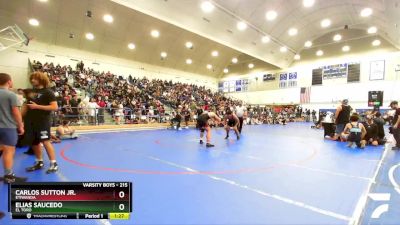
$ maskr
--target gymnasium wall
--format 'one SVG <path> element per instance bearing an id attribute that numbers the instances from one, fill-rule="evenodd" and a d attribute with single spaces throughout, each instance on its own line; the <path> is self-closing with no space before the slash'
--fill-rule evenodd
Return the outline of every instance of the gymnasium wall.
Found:
<path id="1" fill-rule="evenodd" d="M 130 73 L 134 77 L 146 77 L 150 79 L 155 79 L 172 80 L 178 82 L 202 85 L 215 90 L 217 86 L 217 79 L 213 77 L 205 76 L 199 74 L 195 74 L 147 64 L 109 56 L 57 46 L 36 42 L 31 42 L 28 47 L 16 48 L 8 49 L 0 53 L 0 71 L 8 73 L 13 77 L 16 88 L 24 88 L 30 86 L 27 79 L 28 69 L 28 58 L 32 60 L 38 60 L 42 62 L 51 62 L 62 65 L 71 65 L 74 69 L 78 62 L 70 59 L 83 60 L 85 67 L 89 67 L 99 71 L 109 71 L 121 76 L 128 77 Z"/>
<path id="2" fill-rule="evenodd" d="M 0 52 L 0 72 L 9 74 L 12 76 L 15 88 L 23 88 L 28 87 L 29 83 L 28 78 L 29 67 L 28 66 L 28 54 L 26 53 L 17 52 L 17 49 L 7 49 L 5 50 Z"/>
<path id="3" fill-rule="evenodd" d="M 229 93 L 229 95 L 235 98 L 241 99 L 251 104 L 300 104 L 300 87 L 311 87 L 311 95 L 309 104 L 304 104 L 304 107 L 316 109 L 336 107 L 340 99 L 348 98 L 354 108 L 367 108 L 368 92 L 374 90 L 378 91 L 380 90 L 384 91 L 384 106 L 386 107 L 391 100 L 400 100 L 400 72 L 395 72 L 396 68 L 400 67 L 400 52 L 382 52 L 377 54 L 372 54 L 354 55 L 350 57 L 339 57 L 332 59 L 327 59 L 295 65 L 287 69 L 279 71 L 266 71 L 253 73 L 245 75 L 225 77 L 221 81 L 226 81 L 234 79 L 250 79 L 249 92 L 243 92 Z M 324 80 L 322 85 L 312 86 L 312 70 L 321 66 L 350 62 L 360 62 L 360 82 L 348 83 L 346 78 L 341 78 L 328 80 Z M 262 75 L 268 73 L 278 73 L 281 72 L 297 72 L 297 86 L 290 88 L 279 88 L 279 75 L 273 82 L 263 82 Z M 377 60 L 385 60 L 385 75 L 384 80 L 374 81 L 370 81 L 369 77 L 370 73 L 370 62 Z"/>

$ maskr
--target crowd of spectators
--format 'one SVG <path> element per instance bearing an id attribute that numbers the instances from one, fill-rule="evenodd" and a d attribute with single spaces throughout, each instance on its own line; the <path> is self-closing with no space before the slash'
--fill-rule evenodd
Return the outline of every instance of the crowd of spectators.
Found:
<path id="1" fill-rule="evenodd" d="M 392 101 L 390 105 L 391 109 L 387 110 L 382 116 L 381 110 L 377 109 L 370 110 L 359 112 L 351 107 L 347 99 L 344 99 L 335 111 L 320 112 L 319 119 L 312 128 L 324 128 L 324 138 L 335 141 L 348 142 L 348 147 L 352 147 L 356 146 L 363 149 L 367 145 L 377 146 L 385 144 L 387 142 L 387 138 L 385 134 L 385 124 L 394 127 L 389 129 L 393 135 L 396 143 L 399 135 L 392 131 L 395 130 L 399 123 L 398 116 L 400 112 L 397 101 Z"/>
<path id="2" fill-rule="evenodd" d="M 42 63 L 34 60 L 32 64 L 34 70 L 46 72 L 50 77 L 53 90 L 56 94 L 60 109 L 54 119 L 54 125 L 59 125 L 65 117 L 73 123 L 105 124 L 105 113 L 109 113 L 117 124 L 123 123 L 164 122 L 182 111 L 189 111 L 191 121 L 196 119 L 195 111 L 199 108 L 208 111 L 213 111 L 222 116 L 228 108 L 233 109 L 241 102 L 225 96 L 221 93 L 213 91 L 205 87 L 192 84 L 176 83 L 170 81 L 158 79 L 138 78 L 129 75 L 126 79 L 110 72 L 101 72 L 84 66 L 82 61 L 78 63 L 76 67 L 56 65 L 52 63 Z M 284 125 L 291 121 L 316 121 L 316 111 L 292 105 L 284 106 L 249 106 L 247 108 L 247 117 L 244 124 L 280 124 Z M 171 111 L 166 112 L 166 108 L 176 112 L 173 116 Z"/>
<path id="3" fill-rule="evenodd" d="M 165 107 L 178 111 L 183 107 L 189 108 L 191 112 L 195 112 L 197 107 L 201 107 L 205 110 L 215 110 L 228 107 L 233 106 L 239 102 L 232 99 L 224 97 L 222 93 L 215 92 L 203 86 L 199 86 L 191 84 L 175 83 L 171 81 L 156 79 L 150 80 L 145 77 L 141 78 L 135 78 L 130 75 L 127 79 L 109 72 L 100 72 L 93 69 L 84 67 L 84 62 L 79 62 L 76 67 L 56 65 L 52 63 L 47 63 L 43 64 L 38 61 L 33 61 L 33 70 L 46 72 L 49 76 L 52 82 L 52 87 L 56 94 L 60 109 L 56 118 L 69 118 L 72 122 L 76 122 L 84 120 L 91 124 L 104 124 L 104 113 L 109 112 L 113 117 L 116 124 L 123 123 L 155 122 L 167 115 Z M 60 125 L 60 120 L 55 122 Z"/>

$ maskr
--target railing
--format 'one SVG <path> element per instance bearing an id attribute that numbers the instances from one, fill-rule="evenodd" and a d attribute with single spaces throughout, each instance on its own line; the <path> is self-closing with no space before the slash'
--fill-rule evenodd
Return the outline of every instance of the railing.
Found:
<path id="1" fill-rule="evenodd" d="M 94 125 L 127 124 L 137 124 L 160 123 L 165 123 L 169 122 L 172 118 L 172 112 L 166 112 L 160 113 L 156 110 L 140 109 L 122 108 L 124 109 L 116 108 L 98 107 L 94 108 L 86 107 L 60 107 L 59 110 L 53 113 L 52 126 L 56 126 L 61 125 L 62 121 L 66 120 L 70 121 L 71 125 Z"/>
<path id="2" fill-rule="evenodd" d="M 170 123 L 175 114 L 171 112 L 163 112 L 161 113 L 156 110 L 140 108 L 133 109 L 125 107 L 121 109 L 122 108 L 95 107 L 97 108 L 83 107 L 60 107 L 59 110 L 53 113 L 52 126 L 58 126 L 65 120 L 70 121 L 70 124 L 78 126 L 87 125 L 91 125 L 95 126 L 100 125 L 109 125 L 113 124 L 117 125 L 122 124 L 155 124 Z M 246 124 L 256 124 L 256 120 L 265 121 L 262 123 L 275 124 L 281 119 L 292 122 L 299 121 L 315 121 L 317 118 L 313 115 L 299 115 L 293 112 L 283 114 L 271 111 L 259 110 L 251 110 L 247 115 Z M 193 111 L 189 121 L 192 122 L 196 121 L 197 115 Z M 184 117 L 182 116 L 182 122 L 184 122 Z M 223 117 L 222 113 L 218 114 Z"/>

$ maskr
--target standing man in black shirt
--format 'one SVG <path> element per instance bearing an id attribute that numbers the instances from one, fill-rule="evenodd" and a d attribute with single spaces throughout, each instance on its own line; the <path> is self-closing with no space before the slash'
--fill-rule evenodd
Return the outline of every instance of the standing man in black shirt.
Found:
<path id="1" fill-rule="evenodd" d="M 79 118 L 79 108 L 78 110 L 79 103 L 77 94 L 76 93 L 70 101 L 70 103 L 72 114 L 71 112 L 72 119 L 74 122 L 78 122 Z"/>
<path id="2" fill-rule="evenodd" d="M 396 141 L 396 146 L 391 149 L 396 150 L 400 150 L 400 108 L 398 107 L 398 103 L 397 101 L 393 101 L 390 103 L 390 107 L 394 110 L 395 110 L 395 113 L 393 121 L 392 131 L 394 138 Z"/>
<path id="3" fill-rule="evenodd" d="M 337 141 L 340 136 L 340 135 L 343 131 L 347 123 L 349 123 L 350 119 L 350 114 L 352 110 L 351 106 L 348 105 L 348 99 L 344 99 L 341 104 L 341 105 L 338 106 L 335 113 L 335 118 L 336 128 L 335 135 L 333 139 Z"/>
<path id="4" fill-rule="evenodd" d="M 26 130 L 26 137 L 34 152 L 36 157 L 35 165 L 26 169 L 29 172 L 35 171 L 43 168 L 44 165 L 40 143 L 42 143 L 46 150 L 50 161 L 50 167 L 47 171 L 47 173 L 57 172 L 58 168 L 56 160 L 56 156 L 54 148 L 50 141 L 51 131 L 50 132 L 51 124 L 51 112 L 58 110 L 56 98 L 53 92 L 48 88 L 50 83 L 48 76 L 41 72 L 33 72 L 30 77 L 30 81 L 34 88 L 34 96 L 23 108 L 23 113 L 29 122 L 30 123 L 25 124 Z"/>

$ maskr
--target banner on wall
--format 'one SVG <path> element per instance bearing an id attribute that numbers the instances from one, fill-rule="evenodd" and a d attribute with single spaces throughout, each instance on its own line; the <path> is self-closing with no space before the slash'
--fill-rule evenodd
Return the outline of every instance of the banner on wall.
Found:
<path id="1" fill-rule="evenodd" d="M 279 86 L 279 88 L 286 88 L 287 86 L 287 82 L 288 78 L 287 73 L 281 73 L 279 77 L 280 77 Z"/>
<path id="2" fill-rule="evenodd" d="M 273 74 L 264 74 L 263 77 L 263 81 L 274 81 L 276 78 L 277 77 Z"/>
<path id="3" fill-rule="evenodd" d="M 223 92 L 229 92 L 229 82 L 228 81 L 224 81 L 223 84 Z"/>
<path id="4" fill-rule="evenodd" d="M 225 93 L 232 92 L 239 92 L 248 91 L 249 81 L 248 79 L 242 79 L 238 80 L 233 80 L 221 82 L 219 84 L 219 89 L 220 91 Z"/>
<path id="5" fill-rule="evenodd" d="M 342 64 L 340 64 L 324 66 L 322 68 L 322 75 L 323 79 L 329 79 L 346 78 L 347 76 L 348 68 L 348 64 L 346 63 Z"/>
<path id="6" fill-rule="evenodd" d="M 293 72 L 289 73 L 289 76 L 288 87 L 297 87 L 297 72 Z"/>
<path id="7" fill-rule="evenodd" d="M 242 82 L 242 91 L 246 92 L 247 91 L 249 90 L 249 86 L 250 82 L 249 79 L 243 79 Z"/>
<path id="8" fill-rule="evenodd" d="M 242 80 L 236 80 L 236 86 L 235 91 L 237 92 L 241 92 L 242 90 Z"/>

